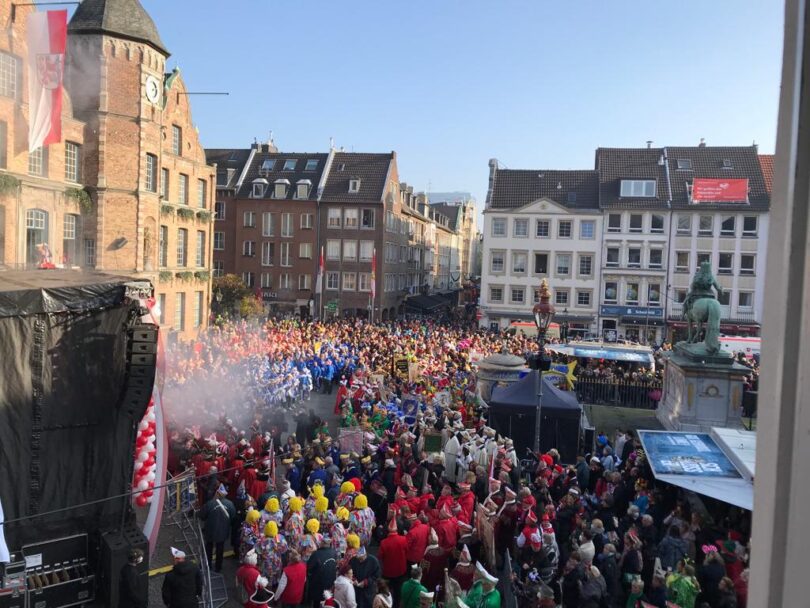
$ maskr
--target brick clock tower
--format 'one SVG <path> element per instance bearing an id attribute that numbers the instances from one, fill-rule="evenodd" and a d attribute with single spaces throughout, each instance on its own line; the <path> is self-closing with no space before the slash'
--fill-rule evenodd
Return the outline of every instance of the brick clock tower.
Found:
<path id="1" fill-rule="evenodd" d="M 75 117 L 85 124 L 83 159 L 85 185 L 93 200 L 93 211 L 84 217 L 84 236 L 95 235 L 95 266 L 100 271 L 151 278 L 155 286 L 163 326 L 183 337 L 190 337 L 207 324 L 211 287 L 211 231 L 215 170 L 205 162 L 205 154 L 191 119 L 189 98 L 178 70 L 166 74 L 167 52 L 154 23 L 137 0 L 83 0 L 69 24 L 66 82 Z"/>

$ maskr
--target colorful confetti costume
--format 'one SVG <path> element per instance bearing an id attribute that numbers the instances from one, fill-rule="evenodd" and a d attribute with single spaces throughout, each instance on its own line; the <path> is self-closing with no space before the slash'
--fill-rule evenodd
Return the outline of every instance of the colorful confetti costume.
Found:
<path id="1" fill-rule="evenodd" d="M 350 514 L 349 531 L 360 536 L 362 546 L 368 546 L 371 540 L 373 531 L 375 524 L 375 515 L 371 508 L 367 507 L 362 509 L 357 509 Z"/>
<path id="2" fill-rule="evenodd" d="M 239 559 L 243 562 L 246 554 L 257 544 L 261 537 L 258 525 L 243 522 L 242 525 L 240 534 L 239 555 Z"/>
<path id="3" fill-rule="evenodd" d="M 292 512 L 284 527 L 286 539 L 289 539 L 288 543 L 289 547 L 300 551 L 300 542 L 304 535 L 304 519 L 300 512 Z"/>
<path id="4" fill-rule="evenodd" d="M 259 561 L 258 564 L 261 574 L 269 580 L 271 589 L 277 586 L 282 573 L 283 564 L 282 560 L 283 556 L 288 550 L 288 545 L 284 537 L 280 533 L 273 538 L 269 537 L 265 537 L 258 543 L 257 552 Z"/>
<path id="5" fill-rule="evenodd" d="M 303 561 L 308 561 L 309 557 L 317 550 L 323 538 L 322 534 L 318 533 L 316 534 L 307 534 L 300 539 L 299 546 L 299 551 Z"/>
<path id="6" fill-rule="evenodd" d="M 346 536 L 347 532 L 342 522 L 335 522 L 331 529 L 331 545 L 338 555 L 339 558 L 343 556 L 346 552 L 347 547 L 346 540 Z"/>

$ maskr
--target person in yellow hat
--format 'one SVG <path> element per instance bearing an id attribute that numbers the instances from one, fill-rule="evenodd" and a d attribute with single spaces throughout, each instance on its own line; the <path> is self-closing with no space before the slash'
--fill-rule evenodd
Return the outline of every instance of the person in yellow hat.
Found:
<path id="1" fill-rule="evenodd" d="M 340 491 L 335 500 L 335 504 L 336 508 L 344 507 L 348 509 L 352 508 L 356 494 L 356 490 L 354 484 L 349 481 L 344 481 L 340 487 Z"/>
<path id="2" fill-rule="evenodd" d="M 368 546 L 371 540 L 375 524 L 375 516 L 373 510 L 368 507 L 368 502 L 367 497 L 363 494 L 358 494 L 355 498 L 354 504 L 355 510 L 351 512 L 349 522 L 349 531 L 360 536 L 362 546 Z"/>
<path id="3" fill-rule="evenodd" d="M 248 552 L 253 549 L 260 539 L 261 531 L 260 524 L 261 512 L 255 509 L 251 508 L 246 512 L 245 521 L 241 524 L 239 551 L 239 556 L 240 562 L 243 561 Z"/>
<path id="4" fill-rule="evenodd" d="M 329 510 L 329 501 L 324 495 L 315 500 L 315 511 L 312 517 L 319 522 L 321 534 L 331 535 L 333 527 L 337 520 L 336 514 Z"/>
<path id="5" fill-rule="evenodd" d="M 288 552 L 288 545 L 283 535 L 279 533 L 278 525 L 274 520 L 270 520 L 265 525 L 263 531 L 263 536 L 257 545 L 258 565 L 261 574 L 270 581 L 270 587 L 274 588 L 279 582 L 283 566 L 283 556 Z"/>
<path id="6" fill-rule="evenodd" d="M 304 526 L 305 520 L 302 512 L 303 506 L 303 501 L 300 497 L 296 496 L 289 500 L 289 514 L 284 526 L 285 534 L 286 538 L 290 547 L 300 551 L 299 546 L 300 540 L 304 534 Z"/>
<path id="7" fill-rule="evenodd" d="M 323 540 L 323 534 L 320 533 L 320 524 L 318 520 L 314 518 L 310 518 L 306 523 L 306 529 L 307 533 L 301 538 L 299 543 L 301 556 L 304 561 L 308 561 L 310 556 L 320 547 Z"/>
<path id="8" fill-rule="evenodd" d="M 335 513 L 335 520 L 331 528 L 330 538 L 332 547 L 337 552 L 339 559 L 345 555 L 347 547 L 347 531 L 346 527 L 348 524 L 350 513 L 346 507 L 339 507 Z"/>
<path id="9" fill-rule="evenodd" d="M 306 518 L 310 518 L 315 517 L 315 503 L 318 498 L 325 496 L 325 488 L 323 484 L 317 481 L 310 489 L 310 493 L 304 504 L 304 514 Z"/>
<path id="10" fill-rule="evenodd" d="M 283 522 L 283 514 L 280 507 L 279 499 L 276 497 L 269 497 L 265 503 L 264 508 L 261 513 L 261 525 L 264 526 L 269 521 L 275 521 L 277 525 L 281 525 Z"/>

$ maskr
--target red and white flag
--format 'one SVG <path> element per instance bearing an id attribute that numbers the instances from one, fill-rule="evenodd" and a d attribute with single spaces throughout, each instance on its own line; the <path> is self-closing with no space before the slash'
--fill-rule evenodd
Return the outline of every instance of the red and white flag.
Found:
<path id="1" fill-rule="evenodd" d="M 371 295 L 372 299 L 375 299 L 376 293 L 376 248 L 373 249 L 371 272 Z"/>
<path id="2" fill-rule="evenodd" d="M 62 138 L 61 131 L 62 98 L 67 29 L 67 10 L 35 12 L 29 15 L 27 26 L 29 97 L 29 153 L 41 147 L 60 142 Z"/>
<path id="3" fill-rule="evenodd" d="M 324 259 L 324 250 L 322 246 L 320 254 L 318 276 L 317 274 L 315 293 L 317 294 L 321 294 L 323 290 Z"/>

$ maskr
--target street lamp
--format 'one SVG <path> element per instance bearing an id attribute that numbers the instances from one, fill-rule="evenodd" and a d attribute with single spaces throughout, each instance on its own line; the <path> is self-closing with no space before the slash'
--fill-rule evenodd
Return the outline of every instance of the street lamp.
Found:
<path id="1" fill-rule="evenodd" d="M 563 311 L 563 318 L 560 329 L 561 329 L 561 339 L 563 343 L 568 344 L 568 334 L 569 330 L 568 317 L 568 311 L 566 306 Z"/>
<path id="2" fill-rule="evenodd" d="M 219 306 L 223 299 L 223 294 L 220 288 L 218 288 L 215 294 L 215 298 Z"/>
<path id="3" fill-rule="evenodd" d="M 539 454 L 540 450 L 541 410 L 543 386 L 542 374 L 544 366 L 544 347 L 546 334 L 547 330 L 555 311 L 554 307 L 550 302 L 550 293 L 547 280 L 543 279 L 540 286 L 539 293 L 539 302 L 534 306 L 533 311 L 534 318 L 538 333 L 537 339 L 539 348 L 538 372 L 539 384 L 538 397 L 536 411 L 534 452 Z"/>

